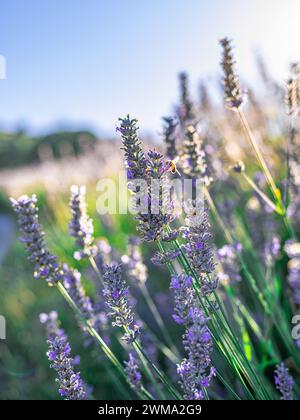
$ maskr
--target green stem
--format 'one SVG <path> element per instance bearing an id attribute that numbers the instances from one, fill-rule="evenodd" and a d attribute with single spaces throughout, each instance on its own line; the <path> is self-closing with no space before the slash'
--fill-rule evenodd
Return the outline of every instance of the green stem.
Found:
<path id="1" fill-rule="evenodd" d="M 114 354 L 106 344 L 99 334 L 86 318 L 83 315 L 78 307 L 62 284 L 59 281 L 56 286 L 61 294 L 84 325 L 91 336 L 95 338 L 98 342 L 102 350 L 111 362 L 116 369 L 126 381 L 127 377 L 124 370 L 123 366 Z"/>
<path id="2" fill-rule="evenodd" d="M 156 322 L 165 338 L 168 345 L 172 351 L 176 356 L 176 357 L 180 357 L 177 349 L 172 339 L 162 318 L 153 300 L 145 283 L 141 283 L 140 285 L 140 289 L 149 308 Z"/>

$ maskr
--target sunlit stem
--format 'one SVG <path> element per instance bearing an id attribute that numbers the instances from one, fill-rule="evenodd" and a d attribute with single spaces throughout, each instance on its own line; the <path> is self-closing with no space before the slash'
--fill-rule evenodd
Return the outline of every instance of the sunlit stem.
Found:
<path id="1" fill-rule="evenodd" d="M 242 174 L 241 174 L 246 181 L 265 202 L 272 210 L 280 215 L 283 215 L 284 213 L 281 208 L 277 208 L 279 207 L 271 201 L 267 196 L 258 186 L 246 173 L 242 172 Z"/>
<path id="2" fill-rule="evenodd" d="M 177 349 L 174 343 L 162 318 L 158 310 L 154 301 L 153 300 L 145 283 L 141 283 L 140 285 L 140 289 L 151 312 L 162 333 L 164 336 L 167 343 L 172 351 L 176 356 L 176 357 L 180 357 Z"/>
<path id="3" fill-rule="evenodd" d="M 258 161 L 262 169 L 271 191 L 276 201 L 281 205 L 282 205 L 281 197 L 280 192 L 276 185 L 268 167 L 262 154 L 255 138 L 245 115 L 243 111 L 239 108 L 237 111 L 239 117 L 243 128 L 250 143 L 254 151 Z"/>

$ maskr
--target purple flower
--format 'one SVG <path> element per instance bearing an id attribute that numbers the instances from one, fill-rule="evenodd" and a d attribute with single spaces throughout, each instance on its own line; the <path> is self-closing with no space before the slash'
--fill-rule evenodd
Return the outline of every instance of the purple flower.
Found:
<path id="1" fill-rule="evenodd" d="M 172 316 L 175 322 L 179 325 L 183 325 L 184 324 L 184 320 L 178 315 L 174 314 Z"/>
<path id="2" fill-rule="evenodd" d="M 288 266 L 288 282 L 290 287 L 292 291 L 292 295 L 294 303 L 300 311 L 300 243 L 292 241 L 288 241 L 285 246 L 285 250 L 288 255 L 290 259 Z"/>
<path id="3" fill-rule="evenodd" d="M 242 249 L 241 244 L 236 244 L 232 245 L 226 245 L 221 248 L 217 251 L 217 256 L 220 263 L 222 267 L 222 271 L 219 273 L 218 278 L 222 283 L 227 284 L 234 285 L 241 281 L 240 268 L 238 257 Z"/>
<path id="4" fill-rule="evenodd" d="M 143 240 L 147 242 L 151 242 L 160 238 L 165 227 L 169 225 L 174 220 L 174 203 L 171 192 L 168 175 L 166 168 L 166 163 L 162 154 L 155 151 L 149 151 L 147 160 L 148 168 L 147 172 L 148 176 L 147 180 L 148 182 L 148 204 L 146 210 L 139 212 L 135 219 L 138 221 L 138 230 L 140 233 Z"/>
<path id="5" fill-rule="evenodd" d="M 290 376 L 289 371 L 285 366 L 284 363 L 282 363 L 276 367 L 275 374 L 275 384 L 276 388 L 280 391 L 281 395 L 281 400 L 293 400 L 293 389 L 294 381 L 292 377 Z"/>
<path id="6" fill-rule="evenodd" d="M 201 291 L 203 295 L 209 295 L 218 287 L 218 280 L 215 274 L 215 263 L 211 243 L 212 236 L 210 230 L 210 226 L 207 207 L 200 203 L 192 203 L 192 207 L 188 209 L 187 226 L 183 231 L 183 235 L 187 242 L 182 248 L 186 255 L 195 273 L 200 277 L 200 281 L 202 285 Z"/>
<path id="7" fill-rule="evenodd" d="M 120 117 L 120 127 L 118 127 L 118 132 L 120 132 L 122 137 L 123 147 L 125 154 L 126 168 L 130 170 L 130 179 L 145 179 L 147 171 L 147 163 L 141 142 L 138 136 L 138 128 L 137 123 L 139 122 L 135 119 L 130 119 L 129 114 L 126 118 L 122 119 Z"/>
<path id="8" fill-rule="evenodd" d="M 208 184 L 210 183 L 207 174 L 207 167 L 205 151 L 203 150 L 202 145 L 203 142 L 197 130 L 193 125 L 189 125 L 189 126 L 185 128 L 182 156 L 181 155 L 181 160 L 182 169 L 185 175 L 193 179 L 193 187 L 195 188 L 197 179 L 200 179 L 204 181 Z"/>
<path id="9" fill-rule="evenodd" d="M 280 240 L 278 236 L 274 235 L 270 235 L 270 236 L 266 242 L 264 248 L 264 256 L 267 267 L 271 267 L 274 262 L 279 255 L 280 254 L 281 246 Z"/>
<path id="10" fill-rule="evenodd" d="M 106 267 L 103 277 L 104 278 L 105 286 L 103 292 L 106 302 L 107 306 L 111 309 L 110 316 L 114 319 L 113 326 L 124 327 L 129 327 L 133 322 L 133 316 L 132 309 L 128 301 L 128 287 L 126 283 L 122 277 L 121 269 L 121 265 L 112 265 Z"/>
<path id="11" fill-rule="evenodd" d="M 183 127 L 194 120 L 195 118 L 194 106 L 190 98 L 189 90 L 188 85 L 188 74 L 184 72 L 183 72 L 179 74 L 180 94 L 180 104 L 177 110 L 177 114 L 180 121 L 181 126 Z"/>
<path id="12" fill-rule="evenodd" d="M 81 282 L 81 274 L 77 270 L 71 269 L 65 264 L 63 267 L 64 273 L 64 279 L 63 283 L 65 287 L 69 294 L 80 310 L 85 319 L 91 321 L 93 324 L 95 315 L 94 308 L 91 300 L 86 294 Z"/>
<path id="13" fill-rule="evenodd" d="M 135 194 L 140 193 L 132 198 L 136 199 L 133 206 L 137 214 L 136 217 L 138 224 L 137 228 L 140 233 L 143 240 L 149 242 L 157 240 L 160 236 L 165 226 L 169 224 L 174 218 L 174 204 L 171 196 L 171 192 L 168 179 L 168 173 L 166 170 L 166 163 L 162 154 L 155 151 L 150 151 L 146 158 L 141 142 L 138 137 L 138 133 L 137 120 L 131 120 L 128 115 L 127 118 L 121 119 L 121 125 L 119 130 L 122 135 L 123 149 L 125 152 L 125 158 L 126 168 L 130 170 L 130 180 L 138 181 L 128 183 L 128 188 Z"/>
<path id="14" fill-rule="evenodd" d="M 163 134 L 166 151 L 165 149 L 165 155 L 166 155 L 168 159 L 172 160 L 176 158 L 177 154 L 176 147 L 176 132 L 177 124 L 174 119 L 175 118 L 169 117 L 164 117 L 163 120 L 165 124 L 163 130 Z"/>
<path id="15" fill-rule="evenodd" d="M 122 262 L 126 272 L 126 277 L 134 284 L 142 283 L 141 284 L 146 282 L 148 274 L 147 266 L 144 264 L 142 254 L 140 248 L 140 239 L 136 237 L 129 237 L 128 242 L 126 254 L 122 256 Z"/>
<path id="16" fill-rule="evenodd" d="M 79 373 L 74 373 L 74 364 L 73 360 L 70 356 L 71 349 L 66 337 L 66 336 L 56 337 L 48 340 L 49 350 L 47 354 L 50 362 L 51 362 L 50 367 L 56 370 L 58 376 L 56 380 L 59 384 L 59 394 L 64 397 L 65 400 L 82 400 L 86 399 L 86 394 L 83 382 Z"/>
<path id="17" fill-rule="evenodd" d="M 205 315 L 202 309 L 199 308 L 197 298 L 192 285 L 192 278 L 184 274 L 173 276 L 171 280 L 171 287 L 174 291 L 175 301 L 175 312 L 173 318 L 177 324 L 185 326 L 185 332 L 183 336 L 183 341 L 184 347 L 187 353 L 187 356 L 178 367 L 177 371 L 180 377 L 180 383 L 184 393 L 184 398 L 193 400 L 202 399 L 204 395 L 203 388 L 207 388 L 210 384 L 211 379 L 216 375 L 216 370 L 211 365 L 211 355 L 213 347 L 212 336 L 207 324 L 209 319 Z"/>
<path id="18" fill-rule="evenodd" d="M 28 254 L 28 258 L 34 265 L 34 277 L 43 279 L 47 281 L 50 286 L 62 280 L 63 273 L 61 268 L 57 261 L 57 257 L 50 253 L 44 239 L 44 233 L 39 222 L 37 199 L 35 195 L 29 196 L 24 195 L 17 200 L 11 199 L 12 206 L 17 215 L 19 227 L 22 235 L 21 240 L 25 247 Z"/>
<path id="19" fill-rule="evenodd" d="M 47 353 L 48 358 L 51 363 L 50 367 L 57 371 L 58 377 L 56 380 L 59 385 L 59 393 L 67 400 L 82 400 L 87 398 L 86 391 L 85 392 L 86 387 L 81 378 L 79 373 L 74 373 L 74 367 L 78 362 L 78 355 L 74 359 L 70 357 L 71 352 L 71 348 L 64 330 L 60 328 L 57 312 L 53 311 L 48 314 L 40 314 L 40 321 L 45 326 L 47 337 L 47 342 L 49 346 L 49 350 Z"/>
<path id="20" fill-rule="evenodd" d="M 85 186 L 79 187 L 75 185 L 71 187 L 71 191 L 70 206 L 72 216 L 69 225 L 69 230 L 70 236 L 75 238 L 76 242 L 80 249 L 80 250 L 74 253 L 74 257 L 79 260 L 85 257 L 89 257 L 95 255 L 96 249 L 93 236 L 94 232 L 92 219 L 89 218 L 87 212 L 87 207 L 85 195 L 86 194 L 86 190 Z"/>
<path id="21" fill-rule="evenodd" d="M 130 386 L 134 391 L 138 393 L 141 391 L 142 387 L 142 376 L 138 365 L 137 360 L 133 354 L 129 352 L 129 359 L 127 362 L 123 362 L 125 363 L 125 372 L 127 376 L 127 380 Z"/>
<path id="22" fill-rule="evenodd" d="M 49 314 L 41 313 L 39 317 L 41 323 L 45 326 L 47 337 L 47 339 L 52 339 L 56 337 L 57 336 L 64 336 L 65 334 L 64 329 L 60 328 L 60 324 L 58 319 L 58 315 L 56 311 L 51 311 Z"/>
<path id="23" fill-rule="evenodd" d="M 222 53 L 223 55 L 221 64 L 224 72 L 223 84 L 224 86 L 225 100 L 226 104 L 229 109 L 239 109 L 244 101 L 244 96 L 240 86 L 239 76 L 235 72 L 234 65 L 235 63 L 233 55 L 231 41 L 227 38 L 225 38 L 220 41 L 223 50 Z"/>
<path id="24" fill-rule="evenodd" d="M 169 233 L 163 232 L 161 236 L 162 241 L 165 242 L 171 242 L 175 241 L 178 237 L 179 236 L 179 232 L 178 230 L 174 230 Z"/>

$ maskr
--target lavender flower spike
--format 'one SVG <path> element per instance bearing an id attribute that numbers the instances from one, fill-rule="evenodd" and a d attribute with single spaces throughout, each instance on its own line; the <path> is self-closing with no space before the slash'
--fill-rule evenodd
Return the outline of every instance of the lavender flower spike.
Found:
<path id="1" fill-rule="evenodd" d="M 176 132 L 177 124 L 174 119 L 175 118 L 169 117 L 164 117 L 163 120 L 164 121 L 163 134 L 165 146 L 165 155 L 166 155 L 168 159 L 172 160 L 176 158 L 178 154 L 176 148 Z"/>
<path id="2" fill-rule="evenodd" d="M 105 286 L 103 292 L 103 294 L 106 300 L 106 303 L 111 310 L 110 316 L 114 318 L 113 326 L 124 327 L 128 327 L 132 324 L 133 320 L 133 315 L 131 306 L 129 305 L 127 297 L 128 297 L 129 289 L 126 283 L 122 277 L 120 265 L 112 265 L 106 267 L 103 277 L 104 278 Z"/>
<path id="3" fill-rule="evenodd" d="M 127 170 L 128 184 L 128 188 L 135 194 L 140 193 L 134 205 L 137 214 L 136 219 L 138 222 L 138 229 L 144 241 L 151 242 L 157 240 L 160 236 L 165 226 L 174 219 L 174 204 L 171 195 L 171 190 L 168 181 L 168 166 L 164 159 L 163 155 L 155 151 L 150 151 L 146 157 L 139 139 L 138 134 L 137 120 L 128 118 L 121 119 L 121 125 L 118 129 L 122 136 L 123 148 L 125 152 L 125 161 Z M 144 186 L 138 185 L 132 181 L 143 181 Z"/>
<path id="4" fill-rule="evenodd" d="M 183 170 L 184 174 L 188 176 L 202 178 L 206 172 L 207 166 L 205 159 L 205 153 L 201 146 L 203 142 L 197 130 L 192 124 L 186 127 L 184 134 L 183 149 L 181 158 Z"/>
<path id="5" fill-rule="evenodd" d="M 183 231 L 183 237 L 187 240 L 187 244 L 182 247 L 194 271 L 200 278 L 202 286 L 201 291 L 203 295 L 209 295 L 218 287 L 218 280 L 215 274 L 215 265 L 211 243 L 212 236 L 210 230 L 210 225 L 206 203 L 201 202 L 193 203 L 190 209 L 188 209 L 187 226 Z"/>
<path id="6" fill-rule="evenodd" d="M 44 239 L 44 233 L 39 222 L 37 199 L 36 195 L 32 195 L 31 197 L 24 195 L 17 200 L 11 199 L 12 206 L 17 216 L 22 236 L 20 240 L 24 244 L 28 254 L 28 258 L 34 265 L 34 277 L 46 280 L 49 285 L 53 285 L 62 280 L 63 272 L 57 260 L 57 257 L 50 253 Z"/>
<path id="7" fill-rule="evenodd" d="M 171 223 L 174 219 L 174 201 L 171 192 L 168 176 L 168 167 L 164 159 L 163 155 L 155 151 L 149 151 L 147 160 L 148 164 L 148 205 L 147 212 L 140 212 L 136 217 L 138 224 L 137 228 L 141 234 L 143 240 L 147 242 L 155 241 L 161 236 L 165 226 Z"/>
<path id="8" fill-rule="evenodd" d="M 298 310 L 300 310 L 300 243 L 290 240 L 285 245 L 285 250 L 290 259 L 288 266 L 288 282 L 292 292 L 293 303 L 294 303 Z"/>
<path id="9" fill-rule="evenodd" d="M 94 312 L 94 308 L 91 300 L 87 295 L 86 297 L 85 291 L 81 283 L 81 274 L 77 270 L 71 269 L 66 265 L 64 265 L 64 285 L 69 294 L 80 310 L 86 320 L 94 322 L 95 313 Z"/>
<path id="10" fill-rule="evenodd" d="M 192 284 L 192 278 L 183 274 L 172 277 L 171 283 L 171 287 L 174 291 L 175 297 L 175 313 L 173 317 L 176 323 L 185 326 L 185 333 L 183 336 L 183 341 L 184 347 L 187 353 L 187 356 L 178 367 L 177 371 L 180 377 L 180 383 L 184 393 L 184 398 L 188 400 L 200 400 L 204 398 L 204 389 L 210 385 L 211 380 L 216 374 L 216 369 L 212 366 L 211 359 L 211 355 L 213 348 L 213 343 L 210 331 L 207 324 L 208 320 L 203 311 L 198 307 L 197 300 Z"/>
<path id="11" fill-rule="evenodd" d="M 132 353 L 129 353 L 129 359 L 125 364 L 125 372 L 127 376 L 127 380 L 130 386 L 134 391 L 138 393 L 141 392 L 142 386 L 142 377 L 137 361 L 135 357 Z"/>
<path id="12" fill-rule="evenodd" d="M 74 363 L 72 358 L 70 356 L 71 348 L 65 337 L 60 337 L 56 336 L 54 340 L 48 340 L 49 350 L 47 354 L 48 358 L 51 363 L 50 367 L 56 370 L 58 377 L 56 381 L 58 382 L 60 387 L 59 390 L 60 395 L 66 400 L 82 400 L 86 399 L 86 394 L 83 387 L 83 383 L 79 373 L 75 373 L 73 366 Z"/>
<path id="13" fill-rule="evenodd" d="M 184 72 L 183 72 L 179 74 L 180 100 L 180 104 L 178 108 L 177 112 L 181 125 L 183 126 L 187 124 L 195 119 L 195 113 L 194 106 L 190 98 L 189 90 L 188 85 L 188 74 Z"/>
<path id="14" fill-rule="evenodd" d="M 212 339 L 210 331 L 207 325 L 207 319 L 199 308 L 194 310 L 194 324 L 186 330 L 183 343 L 188 356 L 178 367 L 178 372 L 181 378 L 181 385 L 184 392 L 184 398 L 188 400 L 200 400 L 204 398 L 204 394 L 203 390 L 209 386 L 212 378 L 216 375 L 216 369 L 211 366 L 211 355 L 213 347 Z"/>
<path id="15" fill-rule="evenodd" d="M 292 390 L 293 390 L 294 381 L 292 377 L 290 376 L 289 371 L 285 366 L 284 363 L 282 363 L 276 367 L 275 374 L 275 382 L 276 388 L 280 391 L 281 395 L 281 400 L 293 400 L 293 394 Z"/>
<path id="16" fill-rule="evenodd" d="M 148 270 L 146 265 L 144 264 L 142 255 L 140 247 L 141 240 L 137 237 L 132 236 L 128 238 L 128 242 L 126 254 L 122 256 L 122 262 L 124 265 L 126 271 L 127 277 L 134 284 L 143 284 L 147 281 L 148 275 Z"/>
<path id="17" fill-rule="evenodd" d="M 86 400 L 86 392 L 84 388 L 84 384 L 81 378 L 80 373 L 76 373 L 74 370 L 75 360 L 70 356 L 71 348 L 66 335 L 59 327 L 56 313 L 52 311 L 49 315 L 45 314 L 41 314 L 40 318 L 42 323 L 46 324 L 46 330 L 47 330 L 49 350 L 47 353 L 48 358 L 51 363 L 50 367 L 56 371 L 58 376 L 56 380 L 59 385 L 59 394 L 66 400 Z"/>
<path id="18" fill-rule="evenodd" d="M 235 71 L 235 62 L 233 54 L 233 50 L 231 41 L 227 38 L 225 38 L 220 41 L 223 50 L 222 53 L 222 60 L 221 65 L 223 69 L 224 75 L 223 80 L 225 99 L 226 104 L 229 109 L 236 110 L 240 108 L 244 101 L 244 95 L 241 89 L 240 82 L 239 78 Z"/>
<path id="19" fill-rule="evenodd" d="M 238 257 L 242 250 L 242 246 L 239 242 L 231 245 L 225 245 L 217 251 L 217 256 L 222 268 L 219 274 L 218 272 L 218 277 L 221 283 L 225 285 L 235 285 L 242 280 L 240 273 L 240 267 Z"/>
<path id="20" fill-rule="evenodd" d="M 69 230 L 70 236 L 75 238 L 76 242 L 80 249 L 74 253 L 74 258 L 79 260 L 85 257 L 89 257 L 94 255 L 96 251 L 93 234 L 94 234 L 93 223 L 92 219 L 88 217 L 86 199 L 85 200 L 86 188 L 83 186 L 79 187 L 75 185 L 71 187 L 71 194 L 70 205 L 72 216 L 71 220 L 69 224 Z"/>
<path id="21" fill-rule="evenodd" d="M 125 160 L 127 171 L 127 176 L 129 180 L 138 179 L 145 179 L 147 171 L 147 163 L 141 142 L 138 136 L 138 128 L 137 123 L 139 122 L 135 119 L 131 119 L 129 115 L 123 119 L 120 118 L 121 125 L 116 129 L 121 133 L 123 145 L 123 149 L 125 153 Z"/>
<path id="22" fill-rule="evenodd" d="M 48 314 L 42 312 L 39 317 L 41 323 L 45 326 L 47 337 L 48 340 L 53 339 L 57 336 L 61 336 L 65 335 L 64 329 L 60 328 L 60 324 L 58 319 L 58 315 L 56 311 L 52 311 Z"/>

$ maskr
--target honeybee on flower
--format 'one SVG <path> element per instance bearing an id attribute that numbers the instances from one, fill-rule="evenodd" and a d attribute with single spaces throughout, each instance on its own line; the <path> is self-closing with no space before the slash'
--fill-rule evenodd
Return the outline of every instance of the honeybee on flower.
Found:
<path id="1" fill-rule="evenodd" d="M 180 157 L 176 157 L 175 159 L 167 161 L 166 164 L 166 172 L 171 172 L 172 174 L 176 174 L 176 173 L 180 176 L 181 176 L 180 172 L 178 170 L 176 165 L 179 163 L 180 159 Z"/>

